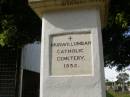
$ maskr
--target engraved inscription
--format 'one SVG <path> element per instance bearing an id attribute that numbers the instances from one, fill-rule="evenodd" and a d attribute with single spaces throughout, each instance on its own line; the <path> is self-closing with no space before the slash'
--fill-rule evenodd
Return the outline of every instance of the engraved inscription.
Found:
<path id="1" fill-rule="evenodd" d="M 85 0 L 63 0 L 61 5 L 64 6 L 69 6 L 74 5 L 81 4 L 85 3 Z"/>
<path id="2" fill-rule="evenodd" d="M 51 37 L 51 41 L 50 45 L 51 49 L 51 58 L 50 71 L 51 75 L 91 75 L 92 73 L 92 65 L 91 44 L 92 46 L 91 37 L 91 33 L 87 33 L 87 32 L 85 33 L 68 34 L 58 35 L 54 35 Z"/>

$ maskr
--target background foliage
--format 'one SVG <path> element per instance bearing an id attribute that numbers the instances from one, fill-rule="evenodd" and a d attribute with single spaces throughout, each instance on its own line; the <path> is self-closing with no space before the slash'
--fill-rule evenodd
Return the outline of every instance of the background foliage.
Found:
<path id="1" fill-rule="evenodd" d="M 117 66 L 117 70 L 120 70 L 124 68 L 125 67 L 129 66 L 130 62 L 130 0 L 111 0 L 109 9 L 109 13 L 107 26 L 103 29 L 103 37 L 104 53 L 105 65 L 110 67 Z"/>
<path id="2" fill-rule="evenodd" d="M 2 46 L 19 48 L 28 43 L 33 42 L 37 40 L 40 40 L 41 34 L 41 21 L 28 5 L 28 2 L 25 0 L 0 0 L 0 45 Z"/>
<path id="3" fill-rule="evenodd" d="M 124 93 L 120 92 L 108 91 L 107 90 L 106 97 L 130 97 L 130 94 L 128 92 Z"/>

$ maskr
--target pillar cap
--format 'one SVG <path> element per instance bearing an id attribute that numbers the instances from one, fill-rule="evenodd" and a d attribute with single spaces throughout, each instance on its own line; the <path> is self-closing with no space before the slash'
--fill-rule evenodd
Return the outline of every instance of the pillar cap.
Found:
<path id="1" fill-rule="evenodd" d="M 102 27 L 105 26 L 107 20 L 108 12 L 108 4 L 109 4 L 108 0 L 28 0 L 29 4 L 30 7 L 36 12 L 39 17 L 42 17 L 46 11 L 62 10 L 66 9 L 70 9 L 83 8 L 91 9 L 95 8 L 99 8 L 100 10 L 101 17 L 101 21 Z"/>

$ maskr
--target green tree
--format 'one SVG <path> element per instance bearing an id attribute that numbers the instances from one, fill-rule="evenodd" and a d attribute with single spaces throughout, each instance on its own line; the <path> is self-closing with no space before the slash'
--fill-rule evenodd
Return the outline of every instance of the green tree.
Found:
<path id="1" fill-rule="evenodd" d="M 118 82 L 120 82 L 122 85 L 122 92 L 126 91 L 125 90 L 125 82 L 129 79 L 129 75 L 126 73 L 121 73 L 117 76 Z"/>
<path id="2" fill-rule="evenodd" d="M 3 46 L 16 48 L 20 48 L 24 45 L 28 43 L 35 42 L 33 41 L 40 40 L 41 34 L 41 22 L 40 18 L 36 15 L 28 5 L 27 0 L 9 0 L 11 1 L 5 0 L 0 0 L 0 45 Z"/>
<path id="3" fill-rule="evenodd" d="M 105 81 L 106 86 L 112 86 L 113 84 L 113 82 L 112 82 L 107 79 Z"/>
<path id="4" fill-rule="evenodd" d="M 106 26 L 103 30 L 103 39 L 104 51 L 104 55 L 105 65 L 108 66 L 117 66 L 117 70 L 120 70 L 129 65 L 130 65 L 130 33 L 130 0 L 111 0 L 109 10 L 108 22 Z"/>
<path id="5" fill-rule="evenodd" d="M 129 82 L 128 80 L 127 85 L 130 86 L 130 81 Z"/>

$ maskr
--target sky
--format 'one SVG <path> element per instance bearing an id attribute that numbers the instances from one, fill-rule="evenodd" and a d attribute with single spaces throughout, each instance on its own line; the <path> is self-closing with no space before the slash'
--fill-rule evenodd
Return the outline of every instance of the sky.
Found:
<path id="1" fill-rule="evenodd" d="M 108 67 L 106 67 L 104 68 L 105 72 L 105 78 L 111 81 L 116 81 L 117 80 L 116 77 L 120 72 L 118 72 L 116 71 L 116 67 L 114 67 L 111 69 Z M 129 32 L 125 33 L 125 34 L 127 37 L 130 36 L 130 30 L 129 28 Z M 129 73 L 129 77 L 130 76 L 130 71 L 130 70 L 127 70 L 125 71 L 128 75 Z M 129 69 L 128 68 L 130 69 L 130 67 L 130 66 L 127 68 L 125 69 Z M 130 81 L 130 77 L 129 78 L 129 82 Z"/>
<path id="2" fill-rule="evenodd" d="M 104 68 L 105 72 L 105 78 L 109 80 L 110 81 L 116 81 L 116 79 L 117 81 L 116 76 L 120 73 L 122 72 L 117 72 L 116 69 L 116 67 L 114 67 L 111 69 L 108 67 L 106 67 Z M 130 77 L 130 70 L 129 70 L 124 71 L 128 74 L 129 74 Z M 129 80 L 130 82 L 130 78 L 129 76 Z M 130 68 L 129 66 L 128 68 Z M 126 69 L 127 69 L 127 68 L 126 67 Z"/>

